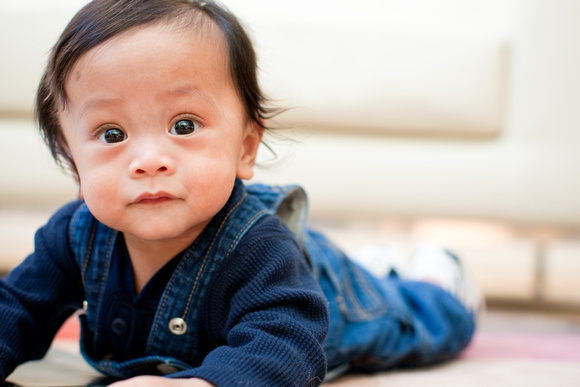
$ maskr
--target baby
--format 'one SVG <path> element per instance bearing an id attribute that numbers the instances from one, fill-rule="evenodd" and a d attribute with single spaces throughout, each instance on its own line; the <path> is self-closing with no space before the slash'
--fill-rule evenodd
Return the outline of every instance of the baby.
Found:
<path id="1" fill-rule="evenodd" d="M 62 207 L 35 236 L 35 251 L 0 284 L 0 381 L 5 379 L 19 363 L 43 357 L 60 325 L 73 313 L 81 308 L 81 350 L 88 363 L 106 375 L 120 380 L 114 386 L 234 386 L 317 386 L 327 378 L 349 371 L 375 371 L 437 362 L 453 357 L 468 344 L 474 331 L 474 312 L 480 303 L 477 291 L 471 287 L 457 258 L 442 249 L 430 246 L 418 252 L 408 280 L 394 274 L 378 278 L 347 257 L 322 235 L 306 227 L 306 196 L 300 187 L 245 186 L 242 180 L 252 179 L 257 150 L 265 130 L 265 120 L 272 114 L 258 85 L 256 59 L 251 42 L 234 15 L 211 1 L 163 0 L 93 0 L 76 14 L 54 47 L 37 94 L 37 114 L 40 128 L 54 158 L 70 169 L 78 181 L 81 199 Z"/>

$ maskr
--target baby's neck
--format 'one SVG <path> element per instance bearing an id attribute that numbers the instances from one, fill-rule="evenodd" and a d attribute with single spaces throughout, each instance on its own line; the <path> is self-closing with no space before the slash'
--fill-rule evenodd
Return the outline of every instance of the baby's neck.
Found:
<path id="1" fill-rule="evenodd" d="M 184 247 L 182 243 L 175 243 L 175 241 L 144 241 L 125 234 L 125 241 L 129 255 L 133 270 L 136 295 L 139 294 L 152 277 L 173 258 L 187 247 L 191 242 L 187 243 Z"/>

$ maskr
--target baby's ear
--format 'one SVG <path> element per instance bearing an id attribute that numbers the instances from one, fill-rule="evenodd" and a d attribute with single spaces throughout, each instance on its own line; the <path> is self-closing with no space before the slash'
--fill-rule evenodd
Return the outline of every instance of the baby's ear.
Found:
<path id="1" fill-rule="evenodd" d="M 252 178 L 254 174 L 253 168 L 256 158 L 258 149 L 261 142 L 264 130 L 263 126 L 251 120 L 246 127 L 242 143 L 242 148 L 237 170 L 237 177 L 241 179 L 248 180 Z"/>

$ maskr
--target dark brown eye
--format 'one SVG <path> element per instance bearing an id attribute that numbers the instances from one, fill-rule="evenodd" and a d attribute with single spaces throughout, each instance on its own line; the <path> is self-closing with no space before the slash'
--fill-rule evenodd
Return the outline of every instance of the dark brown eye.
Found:
<path id="1" fill-rule="evenodd" d="M 175 124 L 170 131 L 171 134 L 178 135 L 187 135 L 192 133 L 198 129 L 200 125 L 190 120 L 180 120 L 175 123 Z"/>
<path id="2" fill-rule="evenodd" d="M 123 141 L 127 138 L 126 134 L 120 129 L 116 128 L 106 130 L 101 134 L 100 139 L 103 141 L 107 143 L 117 143 Z"/>

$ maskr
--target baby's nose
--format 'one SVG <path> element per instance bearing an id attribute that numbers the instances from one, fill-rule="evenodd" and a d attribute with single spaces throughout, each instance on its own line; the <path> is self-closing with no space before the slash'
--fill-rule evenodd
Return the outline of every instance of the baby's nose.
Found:
<path id="1" fill-rule="evenodd" d="M 172 174 L 175 168 L 175 164 L 172 158 L 167 151 L 163 149 L 159 144 L 149 144 L 151 145 L 138 147 L 135 152 L 136 154 L 130 166 L 130 173 L 133 178 L 137 178 L 147 176 L 153 176 L 159 174 Z"/>

